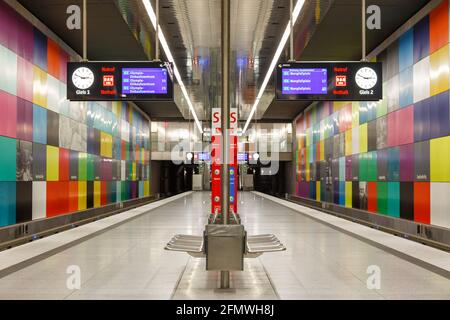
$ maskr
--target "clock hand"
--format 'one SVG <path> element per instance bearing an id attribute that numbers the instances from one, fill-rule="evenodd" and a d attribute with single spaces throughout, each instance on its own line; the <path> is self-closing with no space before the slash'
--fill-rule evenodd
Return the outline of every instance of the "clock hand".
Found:
<path id="1" fill-rule="evenodd" d="M 363 77 L 365 76 L 358 75 L 358 77 L 368 80 L 375 79 L 372 77 Z"/>
<path id="2" fill-rule="evenodd" d="M 78 75 L 74 75 L 77 76 L 79 78 L 85 80 L 90 78 L 88 77 L 83 77 Z"/>

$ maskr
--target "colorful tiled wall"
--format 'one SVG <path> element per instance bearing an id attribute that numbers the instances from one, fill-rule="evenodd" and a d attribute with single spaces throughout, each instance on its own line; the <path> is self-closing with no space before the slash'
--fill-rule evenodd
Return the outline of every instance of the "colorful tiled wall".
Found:
<path id="1" fill-rule="evenodd" d="M 0 216 L 0 227 L 74 212 L 127 200 L 149 196 L 150 167 L 149 162 L 150 153 L 149 122 L 128 103 L 73 103 L 66 100 L 66 64 L 70 57 L 66 52 L 1 1 L 0 6 Z"/>
<path id="2" fill-rule="evenodd" d="M 383 62 L 384 84 L 384 99 L 378 103 L 317 103 L 301 115 L 296 122 L 297 134 L 297 194 L 302 197 L 368 211 L 372 213 L 450 228 L 450 127 L 449 88 L 450 66 L 449 43 L 449 1 L 444 1 L 440 6 L 409 30 L 383 53 L 378 56 L 377 60 Z"/>

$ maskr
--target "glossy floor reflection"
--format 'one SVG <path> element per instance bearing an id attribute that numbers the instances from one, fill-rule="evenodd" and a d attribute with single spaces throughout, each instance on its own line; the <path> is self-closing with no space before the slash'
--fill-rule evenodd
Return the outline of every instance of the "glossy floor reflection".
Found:
<path id="1" fill-rule="evenodd" d="M 246 261 L 246 271 L 231 274 L 236 290 L 228 292 L 217 292 L 214 288 L 217 283 L 217 274 L 204 272 L 204 261 L 190 258 L 184 253 L 167 252 L 162 249 L 174 233 L 201 234 L 210 208 L 210 193 L 195 193 L 149 212 L 137 218 L 10 275 L 0 279 L 0 299 L 198 299 L 211 298 L 248 299 L 364 299 L 450 299 L 450 280 L 438 275 L 275 203 L 250 193 L 241 193 L 239 211 L 249 234 L 274 233 L 288 248 L 287 252 L 267 254 L 258 259 Z M 381 286 L 379 290 L 368 290 L 366 282 L 368 278 L 367 268 L 372 265 L 381 268 Z M 68 277 L 67 268 L 74 265 L 81 269 L 81 288 L 77 290 L 68 289 L 67 284 Z"/>

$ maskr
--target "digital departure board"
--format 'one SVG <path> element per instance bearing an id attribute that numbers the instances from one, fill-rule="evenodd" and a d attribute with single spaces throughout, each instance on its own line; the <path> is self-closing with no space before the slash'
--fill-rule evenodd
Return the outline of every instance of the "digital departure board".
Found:
<path id="1" fill-rule="evenodd" d="M 276 81 L 276 100 L 282 100 L 333 101 L 377 101 L 382 99 L 382 63 L 357 62 L 307 62 L 305 63 L 293 63 L 279 64 L 277 68 Z"/>
<path id="2" fill-rule="evenodd" d="M 82 62 L 80 63 L 68 63 L 67 98 L 72 101 L 160 101 L 158 100 L 171 101 L 174 99 L 174 94 L 172 70 L 172 66 L 170 63 L 158 62 Z"/>
<path id="3" fill-rule="evenodd" d="M 312 94 L 327 94 L 328 90 L 328 72 L 326 68 L 313 68 L 303 69 L 291 68 L 287 68 L 282 70 L 282 91 L 283 95 Z"/>

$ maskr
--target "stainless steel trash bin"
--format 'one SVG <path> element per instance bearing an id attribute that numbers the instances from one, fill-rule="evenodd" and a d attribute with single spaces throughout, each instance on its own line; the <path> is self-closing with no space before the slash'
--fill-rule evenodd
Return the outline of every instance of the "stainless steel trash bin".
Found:
<path id="1" fill-rule="evenodd" d="M 205 232 L 206 271 L 219 271 L 223 270 L 232 271 L 244 271 L 244 259 L 246 235 L 244 226 L 240 225 L 207 225 Z"/>

